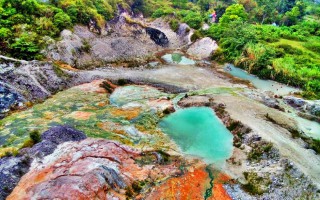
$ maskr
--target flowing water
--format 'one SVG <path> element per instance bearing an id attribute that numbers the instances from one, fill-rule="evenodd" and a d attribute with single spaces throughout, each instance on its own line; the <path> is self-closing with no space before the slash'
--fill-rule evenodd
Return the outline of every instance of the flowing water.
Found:
<path id="1" fill-rule="evenodd" d="M 196 64 L 195 61 L 190 59 L 186 57 L 181 54 L 177 53 L 172 53 L 174 54 L 166 54 L 160 58 L 164 59 L 167 63 L 173 64 L 186 65 L 192 65 Z"/>
<path id="2" fill-rule="evenodd" d="M 299 91 L 298 89 L 284 85 L 285 84 L 278 83 L 274 81 L 267 80 L 263 80 L 259 78 L 256 76 L 252 75 L 241 69 L 236 67 L 235 66 L 231 64 L 227 64 L 225 68 L 224 67 L 225 71 L 234 76 L 242 79 L 250 81 L 255 87 L 263 91 L 270 91 L 276 94 L 281 95 L 287 95 L 291 93 Z M 296 115 L 293 109 L 292 108 L 292 112 L 289 115 L 297 121 L 297 124 L 300 130 L 304 132 L 307 136 L 317 139 L 320 139 L 320 124 L 316 122 L 305 119 Z"/>
<path id="3" fill-rule="evenodd" d="M 177 143 L 184 153 L 194 156 L 203 158 L 207 163 L 221 164 L 231 156 L 233 148 L 233 136 L 222 123 L 211 108 L 203 107 L 193 107 L 191 108 L 181 109 L 163 119 L 159 124 L 162 130 L 172 138 Z"/>
<path id="4" fill-rule="evenodd" d="M 227 64 L 224 69 L 228 73 L 238 78 L 250 81 L 256 88 L 261 90 L 262 91 L 270 91 L 278 95 L 286 95 L 294 92 L 298 92 L 300 90 L 299 89 L 292 87 L 273 81 L 267 80 L 263 80 L 259 78 L 256 76 L 252 75 L 241 69 L 236 67 L 235 66 L 231 64 Z"/>

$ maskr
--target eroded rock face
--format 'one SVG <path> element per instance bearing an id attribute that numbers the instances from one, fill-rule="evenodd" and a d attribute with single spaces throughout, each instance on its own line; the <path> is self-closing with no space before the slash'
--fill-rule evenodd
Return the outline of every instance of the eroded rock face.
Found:
<path id="1" fill-rule="evenodd" d="M 186 44 L 190 44 L 192 43 L 191 38 L 192 34 L 193 36 L 194 31 L 185 23 L 181 23 L 179 26 L 177 33 Z"/>
<path id="2" fill-rule="evenodd" d="M 14 92 L 21 95 L 29 100 L 44 99 L 56 92 L 66 87 L 68 78 L 72 75 L 61 71 L 61 73 L 57 73 L 57 70 L 53 64 L 49 62 L 29 61 L 18 60 L 6 57 L 0 55 L 0 84 L 4 85 L 10 88 Z"/>
<path id="3" fill-rule="evenodd" d="M 198 59 L 205 59 L 209 58 L 212 54 L 218 47 L 217 43 L 215 41 L 208 37 L 206 37 L 197 41 L 191 45 L 187 51 L 188 54 L 193 56 Z"/>
<path id="4" fill-rule="evenodd" d="M 137 190 L 142 191 L 134 186 L 142 182 L 147 185 L 161 179 L 175 175 L 181 174 L 178 161 L 174 161 L 170 162 L 166 159 L 158 159 L 164 156 L 157 156 L 157 153 L 143 152 L 133 149 L 114 141 L 100 139 L 87 139 L 80 142 L 71 142 L 65 143 L 59 146 L 54 153 L 44 158 L 41 163 L 33 162 L 29 172 L 22 178 L 18 185 L 7 199 L 29 199 L 33 198 L 40 199 L 53 199 L 57 198 L 62 199 L 109 199 L 113 198 L 120 199 L 124 199 L 127 197 L 134 196 Z"/>
<path id="5" fill-rule="evenodd" d="M 171 30 L 167 22 L 161 20 L 157 20 L 149 24 L 144 24 L 143 19 L 137 18 L 131 18 L 132 16 L 125 12 L 120 12 L 119 15 L 112 20 L 108 22 L 106 28 L 103 28 L 101 36 L 90 31 L 87 27 L 81 26 L 74 26 L 74 32 L 65 29 L 61 34 L 61 40 L 56 42 L 53 41 L 43 52 L 49 58 L 56 61 L 61 61 L 77 68 L 87 68 L 91 67 L 104 66 L 108 63 L 117 62 L 130 62 L 145 63 L 147 59 L 152 57 L 154 52 L 161 51 L 168 47 L 171 48 L 178 48 L 186 44 L 185 35 L 179 35 Z"/>
<path id="6" fill-rule="evenodd" d="M 63 30 L 60 35 L 61 39 L 61 40 L 48 46 L 46 50 L 44 52 L 47 56 L 49 58 L 53 60 L 57 60 L 62 61 L 72 66 L 74 66 L 79 58 L 80 58 L 85 51 L 83 51 L 85 47 L 83 42 L 79 36 L 73 33 L 69 30 Z"/>

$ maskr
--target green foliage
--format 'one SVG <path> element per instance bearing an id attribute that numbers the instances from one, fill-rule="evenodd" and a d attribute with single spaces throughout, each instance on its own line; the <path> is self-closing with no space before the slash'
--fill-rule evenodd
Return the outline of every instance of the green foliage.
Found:
<path id="1" fill-rule="evenodd" d="M 248 19 L 248 15 L 245 10 L 243 6 L 244 5 L 238 4 L 233 4 L 227 8 L 225 12 L 220 19 L 219 23 L 223 24 L 227 24 L 234 21 L 246 21 Z"/>
<path id="2" fill-rule="evenodd" d="M 283 18 L 283 23 L 287 25 L 291 25 L 296 24 L 301 13 L 300 12 L 299 7 L 295 6 L 296 7 L 293 7 L 291 11 L 286 12 Z"/>
<path id="3" fill-rule="evenodd" d="M 5 39 L 11 36 L 12 34 L 10 30 L 10 29 L 2 27 L 1 29 L 0 27 L 0 37 L 1 39 Z"/>
<path id="4" fill-rule="evenodd" d="M 197 29 L 201 28 L 203 21 L 201 14 L 197 12 L 189 12 L 182 20 L 186 23 L 192 28 Z"/>
<path id="5" fill-rule="evenodd" d="M 175 32 L 177 32 L 179 28 L 179 21 L 177 19 L 173 19 L 171 20 L 170 20 L 169 24 L 171 29 Z"/>
<path id="6" fill-rule="evenodd" d="M 172 3 L 175 8 L 177 8 L 186 9 L 187 7 L 188 0 L 172 0 Z"/>
<path id="7" fill-rule="evenodd" d="M 318 43 L 310 42 L 308 42 L 303 45 L 303 46 L 312 51 L 316 53 L 320 54 L 320 42 Z"/>
<path id="8" fill-rule="evenodd" d="M 117 4 L 121 4 L 125 6 L 127 4 L 120 0 L 112 1 L 96 0 L 92 1 L 86 0 L 73 0 L 51 1 L 49 3 L 45 3 L 35 0 L 0 0 L 0 45 L 5 52 L 10 55 L 19 58 L 29 60 L 39 58 L 39 51 L 43 48 L 42 39 L 44 36 L 57 37 L 62 30 L 66 28 L 70 28 L 76 23 L 81 23 L 86 25 L 89 21 L 91 19 L 95 20 L 100 27 L 104 26 L 106 20 L 111 19 L 114 15 Z"/>
<path id="9" fill-rule="evenodd" d="M 10 46 L 13 52 L 11 53 L 17 58 L 26 59 L 26 58 L 30 59 L 34 59 L 37 54 L 38 54 L 40 50 L 37 44 L 36 38 L 37 40 L 37 34 L 33 32 L 28 32 L 30 33 L 22 33 L 19 38 L 15 38 L 15 40 Z"/>
<path id="10" fill-rule="evenodd" d="M 153 18 L 157 18 L 168 15 L 168 14 L 172 14 L 174 13 L 174 9 L 169 7 L 163 7 L 165 8 L 160 8 L 156 10 L 155 11 L 152 15 Z"/>
<path id="11" fill-rule="evenodd" d="M 228 61 L 233 61 L 238 57 L 240 56 L 246 44 L 251 42 L 254 43 L 257 41 L 255 30 L 253 26 L 247 23 L 237 20 L 231 22 L 227 24 L 224 24 L 220 23 L 216 25 L 212 25 L 207 32 L 207 35 L 213 38 L 214 39 L 219 40 L 220 47 L 223 49 L 224 56 L 227 62 Z"/>
<path id="12" fill-rule="evenodd" d="M 259 175 L 255 172 L 243 172 L 244 176 L 247 181 L 247 183 L 243 185 L 244 190 L 254 195 L 260 195 L 266 192 L 267 192 L 267 188 L 271 183 L 270 179 L 258 176 Z"/>
<path id="13" fill-rule="evenodd" d="M 218 41 L 220 49 L 211 57 L 219 62 L 232 62 L 239 67 L 241 67 L 258 76 L 265 79 L 272 79 L 277 81 L 304 89 L 303 96 L 307 98 L 316 99 L 320 98 L 319 82 L 320 78 L 320 55 L 319 57 L 320 43 L 319 35 L 320 25 L 319 20 L 315 17 L 302 18 L 306 13 L 306 8 L 305 3 L 283 1 L 280 7 L 270 4 L 270 0 L 259 0 L 257 5 L 249 1 L 239 1 L 243 8 L 236 4 L 230 5 L 222 16 L 218 24 L 212 24 L 206 35 Z M 251 24 L 249 22 L 270 23 L 276 21 L 288 26 L 282 26 Z M 250 21 L 244 22 L 246 18 L 245 11 L 250 13 Z M 279 12 L 281 13 L 278 18 L 274 17 Z M 316 13 L 314 8 L 312 12 Z"/>
<path id="14" fill-rule="evenodd" d="M 36 131 L 31 131 L 29 134 L 30 139 L 32 140 L 34 144 L 39 143 L 41 140 L 41 135 L 39 131 L 35 130 Z"/>
<path id="15" fill-rule="evenodd" d="M 72 23 L 70 16 L 65 13 L 61 12 L 57 13 L 54 17 L 54 25 L 61 30 L 69 27 L 73 24 Z"/>
<path id="16" fill-rule="evenodd" d="M 191 37 L 191 41 L 194 42 L 199 39 L 203 37 L 202 33 L 200 31 L 196 30 L 197 31 L 194 31 L 193 35 Z"/>

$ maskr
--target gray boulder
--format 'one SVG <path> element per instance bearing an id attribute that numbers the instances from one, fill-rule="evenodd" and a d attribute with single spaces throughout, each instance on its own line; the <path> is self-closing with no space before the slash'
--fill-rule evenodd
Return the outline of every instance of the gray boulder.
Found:
<path id="1" fill-rule="evenodd" d="M 198 59 L 206 59 L 210 58 L 210 57 L 218 47 L 217 43 L 215 41 L 208 37 L 207 37 L 197 40 L 197 41 L 191 45 L 187 51 L 188 54 Z"/>

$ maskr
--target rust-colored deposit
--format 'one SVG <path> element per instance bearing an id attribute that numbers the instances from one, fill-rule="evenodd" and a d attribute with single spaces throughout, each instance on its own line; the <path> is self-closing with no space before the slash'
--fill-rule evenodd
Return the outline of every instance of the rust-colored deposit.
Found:
<path id="1" fill-rule="evenodd" d="M 160 200 L 164 199 L 169 200 L 188 200 L 186 199 L 195 200 L 200 200 L 204 199 L 205 194 L 206 190 L 210 187 L 210 179 L 205 167 L 201 167 L 196 169 L 191 170 L 184 175 L 180 177 L 172 178 L 167 181 L 154 190 L 147 198 L 149 200 Z M 224 174 L 220 174 L 214 181 L 214 185 L 212 193 L 212 196 L 207 199 L 212 200 L 231 200 L 231 197 L 227 193 L 223 187 L 223 183 L 224 183 L 230 179 Z"/>
<path id="2" fill-rule="evenodd" d="M 221 173 L 219 173 L 217 177 L 214 180 L 214 185 L 212 193 L 212 196 L 207 199 L 210 200 L 232 200 L 232 198 L 231 198 L 223 187 L 223 184 L 228 182 L 230 181 L 230 177 L 225 174 Z"/>
<path id="3" fill-rule="evenodd" d="M 141 111 L 141 109 L 139 108 L 122 109 L 120 108 L 114 108 L 112 109 L 111 109 L 110 113 L 114 116 L 119 117 L 123 117 L 127 120 L 131 120 L 139 116 L 139 115 Z"/>
<path id="4" fill-rule="evenodd" d="M 196 169 L 192 171 L 188 172 L 184 175 L 180 177 L 170 179 L 163 184 L 161 185 L 149 195 L 148 200 L 172 199 L 182 199 L 180 200 L 189 199 L 202 199 L 206 189 L 209 184 L 208 174 L 207 173 L 204 168 L 199 168 L 201 169 Z"/>

